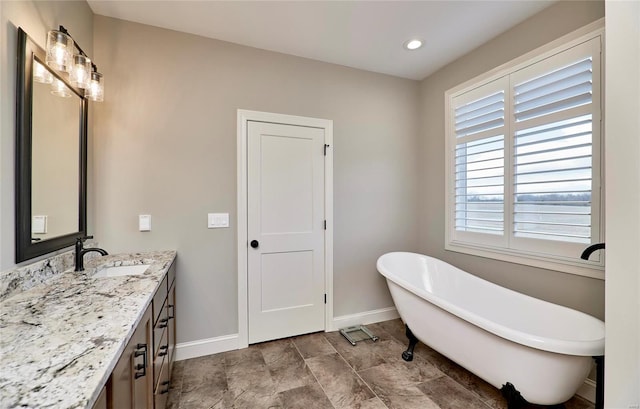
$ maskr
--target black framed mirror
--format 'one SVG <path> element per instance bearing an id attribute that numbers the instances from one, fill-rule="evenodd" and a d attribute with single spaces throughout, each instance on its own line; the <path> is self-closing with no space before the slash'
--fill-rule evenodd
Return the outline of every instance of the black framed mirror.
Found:
<path id="1" fill-rule="evenodd" d="M 88 105 L 83 91 L 70 85 L 66 76 L 48 67 L 45 61 L 45 51 L 32 40 L 22 29 L 18 28 L 16 111 L 15 185 L 16 233 L 16 263 L 49 253 L 74 244 L 76 238 L 86 236 L 87 113 Z"/>

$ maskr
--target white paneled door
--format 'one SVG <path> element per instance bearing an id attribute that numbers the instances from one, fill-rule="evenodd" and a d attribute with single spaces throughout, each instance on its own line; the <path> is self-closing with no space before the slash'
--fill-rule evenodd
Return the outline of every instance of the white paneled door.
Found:
<path id="1" fill-rule="evenodd" d="M 300 126 L 249 121 L 247 131 L 247 207 L 248 213 L 247 236 L 249 244 L 248 253 L 248 343 L 254 343 L 317 331 L 324 330 L 325 298 L 324 237 L 325 233 L 324 184 L 324 129 Z"/>

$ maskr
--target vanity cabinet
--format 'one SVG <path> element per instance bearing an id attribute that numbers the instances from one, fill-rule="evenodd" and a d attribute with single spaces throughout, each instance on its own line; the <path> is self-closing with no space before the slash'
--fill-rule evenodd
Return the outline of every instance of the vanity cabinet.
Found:
<path id="1" fill-rule="evenodd" d="M 171 370 L 174 358 L 175 344 L 175 262 L 169 269 L 167 274 L 161 284 L 153 300 L 153 320 L 154 356 L 153 360 L 154 382 L 153 396 L 155 409 L 165 409 L 167 398 L 170 386 Z"/>
<path id="2" fill-rule="evenodd" d="M 114 409 L 146 409 L 151 408 L 152 386 L 152 374 L 150 365 L 152 334 L 151 308 L 148 308 L 112 372 L 108 386 L 108 407 Z"/>
<path id="3" fill-rule="evenodd" d="M 165 409 L 170 385 L 171 368 L 175 357 L 175 261 L 166 274 L 153 297 L 152 301 L 115 367 L 108 381 L 106 391 L 106 406 L 94 406 L 94 409 Z"/>

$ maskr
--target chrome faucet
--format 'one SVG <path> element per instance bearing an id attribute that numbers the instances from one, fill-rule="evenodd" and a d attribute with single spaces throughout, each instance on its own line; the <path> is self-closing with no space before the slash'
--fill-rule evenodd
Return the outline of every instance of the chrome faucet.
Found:
<path id="1" fill-rule="evenodd" d="M 83 238 L 81 237 L 77 238 L 75 245 L 75 271 L 84 271 L 83 259 L 85 254 L 91 252 L 97 252 L 104 256 L 109 255 L 105 250 L 98 248 L 83 248 L 83 242 L 88 239 L 93 239 L 93 236 L 88 236 Z"/>
<path id="2" fill-rule="evenodd" d="M 588 260 L 589 256 L 596 250 L 605 249 L 605 244 L 604 242 L 602 243 L 598 243 L 591 245 L 585 249 L 581 255 L 581 259 L 586 260 Z"/>

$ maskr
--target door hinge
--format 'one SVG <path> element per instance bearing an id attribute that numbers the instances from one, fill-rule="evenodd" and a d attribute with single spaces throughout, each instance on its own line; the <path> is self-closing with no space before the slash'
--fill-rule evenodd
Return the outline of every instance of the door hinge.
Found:
<path id="1" fill-rule="evenodd" d="M 328 221 L 324 220 L 324 230 L 328 229 L 327 228 L 327 222 Z"/>
<path id="2" fill-rule="evenodd" d="M 327 302 L 327 295 L 325 292 L 324 297 L 324 304 L 328 303 Z"/>
<path id="3" fill-rule="evenodd" d="M 328 155 L 327 154 L 327 148 L 331 145 L 325 144 L 324 147 L 324 156 Z"/>

